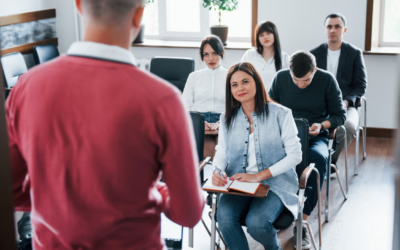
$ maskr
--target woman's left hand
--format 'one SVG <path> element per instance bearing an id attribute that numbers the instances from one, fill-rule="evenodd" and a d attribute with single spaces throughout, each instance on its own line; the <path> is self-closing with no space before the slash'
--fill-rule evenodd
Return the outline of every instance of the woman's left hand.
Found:
<path id="1" fill-rule="evenodd" d="M 239 174 L 235 174 L 228 179 L 232 180 L 236 180 L 242 182 L 251 182 L 255 183 L 260 182 L 259 177 L 259 175 L 257 174 L 237 173 Z"/>

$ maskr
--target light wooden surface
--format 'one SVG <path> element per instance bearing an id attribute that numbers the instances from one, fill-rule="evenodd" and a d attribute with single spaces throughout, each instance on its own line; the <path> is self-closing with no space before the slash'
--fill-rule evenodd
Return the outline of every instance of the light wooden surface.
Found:
<path id="1" fill-rule="evenodd" d="M 4 16 L 0 17 L 0 26 L 4 26 L 9 25 L 22 23 L 52 18 L 56 17 L 56 9 L 47 9 L 49 10 L 44 10 L 32 12 L 17 14 L 8 16 Z"/>

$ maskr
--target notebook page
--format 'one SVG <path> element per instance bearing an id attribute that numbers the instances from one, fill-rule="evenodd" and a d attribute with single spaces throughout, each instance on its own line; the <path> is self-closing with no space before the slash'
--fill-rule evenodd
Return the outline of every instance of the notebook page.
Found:
<path id="1" fill-rule="evenodd" d="M 233 181 L 229 180 L 226 180 L 229 182 L 224 186 L 216 186 L 212 185 L 212 177 L 209 177 L 207 181 L 203 186 L 202 188 L 204 189 L 215 190 L 224 191 L 228 191 L 228 187 L 230 186 Z"/>
<path id="2" fill-rule="evenodd" d="M 230 187 L 229 186 L 229 190 L 233 190 L 242 192 L 251 194 L 255 194 L 257 191 L 260 185 L 260 183 L 254 183 L 244 182 L 234 181 Z"/>

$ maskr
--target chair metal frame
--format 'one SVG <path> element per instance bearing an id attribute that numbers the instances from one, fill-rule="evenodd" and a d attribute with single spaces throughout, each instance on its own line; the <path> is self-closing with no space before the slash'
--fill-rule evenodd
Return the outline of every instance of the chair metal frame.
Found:
<path id="1" fill-rule="evenodd" d="M 329 149 L 328 166 L 330 166 L 327 171 L 326 178 L 326 190 L 325 213 L 325 222 L 329 222 L 329 213 L 330 187 L 330 182 L 331 168 L 335 169 L 337 179 L 342 193 L 345 201 L 348 199 L 348 178 L 347 147 L 347 137 L 346 130 L 344 126 L 341 126 L 337 128 L 329 129 Z M 331 161 L 332 155 L 335 151 L 335 147 L 334 146 L 336 142 L 336 133 L 339 129 L 343 130 L 344 134 L 344 142 L 345 148 L 344 146 L 345 156 L 345 168 L 346 188 L 346 192 L 344 191 L 339 175 L 337 168 L 334 164 L 331 164 Z"/>
<path id="2" fill-rule="evenodd" d="M 359 118 L 359 123 L 356 130 L 356 134 L 355 153 L 355 175 L 358 175 L 359 159 L 359 143 L 360 131 L 362 131 L 363 147 L 363 159 L 366 159 L 366 149 L 367 119 L 367 101 L 366 99 L 363 95 L 361 98 L 357 98 L 356 103 L 356 109 L 361 108 L 361 112 L 358 114 L 362 113 L 362 109 L 363 109 L 364 119 L 364 126 L 361 126 L 361 115 Z"/>

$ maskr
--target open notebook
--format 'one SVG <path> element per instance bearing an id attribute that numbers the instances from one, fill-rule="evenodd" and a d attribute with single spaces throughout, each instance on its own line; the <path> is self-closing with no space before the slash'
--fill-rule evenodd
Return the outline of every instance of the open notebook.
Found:
<path id="1" fill-rule="evenodd" d="M 260 183 L 254 183 L 244 182 L 234 181 L 228 180 L 228 183 L 224 186 L 216 186 L 212 185 L 212 179 L 211 176 L 203 186 L 203 190 L 210 191 L 217 191 L 228 192 L 232 190 L 245 193 L 252 194 L 254 195 L 257 191 L 260 186 Z"/>

